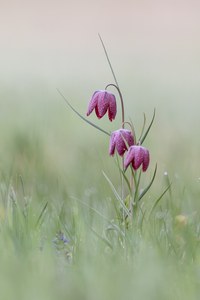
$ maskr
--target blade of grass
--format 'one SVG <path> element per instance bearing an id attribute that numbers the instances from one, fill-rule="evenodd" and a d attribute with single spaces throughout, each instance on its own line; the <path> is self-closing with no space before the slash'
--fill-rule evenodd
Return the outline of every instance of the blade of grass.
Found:
<path id="1" fill-rule="evenodd" d="M 121 169 L 119 161 L 118 155 L 116 155 L 116 160 L 117 164 L 116 162 L 118 168 L 120 172 L 120 179 L 122 182 L 122 175 L 125 180 L 128 187 L 130 194 L 131 192 L 131 187 L 128 179 L 126 175 L 125 176 L 125 171 Z"/>
<path id="2" fill-rule="evenodd" d="M 137 203 L 140 199 L 138 196 L 139 184 L 140 186 L 141 173 L 141 169 L 139 173 L 138 179 L 136 178 L 135 177 L 136 183 L 134 195 L 134 202 L 137 206 L 138 203 Z M 137 198 L 138 197 L 138 200 Z"/>
<path id="3" fill-rule="evenodd" d="M 157 164 L 156 164 L 153 176 L 149 184 L 143 191 L 140 195 L 139 198 L 140 201 L 146 193 L 147 193 L 154 181 L 156 175 L 157 169 Z"/>
<path id="4" fill-rule="evenodd" d="M 115 82 L 118 88 L 119 88 L 119 85 L 114 71 L 110 60 L 108 54 L 107 50 L 106 49 L 105 45 L 103 41 L 103 39 L 102 39 L 100 34 L 98 34 L 100 40 L 103 48 L 104 50 L 105 55 L 107 59 L 107 61 L 109 65 L 111 71 Z"/>
<path id="5" fill-rule="evenodd" d="M 48 202 L 46 202 L 44 206 L 41 211 L 41 212 L 38 218 L 36 224 L 36 228 L 38 226 L 40 221 L 44 214 L 47 208 L 48 204 Z"/>
<path id="6" fill-rule="evenodd" d="M 141 139 L 140 142 L 140 144 L 144 144 L 143 143 L 147 136 L 150 130 L 155 118 L 155 108 L 154 111 L 152 119 L 144 135 Z"/>
<path id="7" fill-rule="evenodd" d="M 144 112 L 143 117 L 143 124 L 141 132 L 139 139 L 139 141 L 140 141 L 143 135 L 146 123 L 146 116 Z"/>
<path id="8" fill-rule="evenodd" d="M 130 216 L 130 212 L 129 211 L 125 205 L 123 201 L 117 192 L 114 186 L 110 180 L 104 172 L 103 173 L 104 177 L 105 177 L 109 184 L 116 198 L 119 202 L 121 206 L 124 210 L 128 216 Z"/>
<path id="9" fill-rule="evenodd" d="M 90 226 L 91 231 L 101 240 L 108 246 L 112 249 L 113 249 L 113 247 L 111 243 L 105 238 L 103 237 L 98 233 L 91 227 Z"/>
<path id="10" fill-rule="evenodd" d="M 153 205 L 150 211 L 148 219 L 149 219 L 153 211 L 158 204 L 165 194 L 171 187 L 172 183 L 170 183 L 170 184 L 158 198 Z"/>
<path id="11" fill-rule="evenodd" d="M 81 204 L 88 208 L 92 211 L 94 212 L 98 215 L 103 219 L 106 221 L 118 231 L 124 236 L 124 234 L 116 224 L 114 224 L 107 218 L 97 210 L 86 203 L 77 198 L 73 196 L 74 197 L 70 197 L 75 200 Z"/>

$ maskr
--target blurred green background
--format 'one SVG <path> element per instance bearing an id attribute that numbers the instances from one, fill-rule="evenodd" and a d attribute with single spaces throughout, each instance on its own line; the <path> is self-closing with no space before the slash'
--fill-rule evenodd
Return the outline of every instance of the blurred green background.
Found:
<path id="1" fill-rule="evenodd" d="M 2 207 L 7 201 L 7 191 L 12 185 L 20 204 L 24 205 L 24 194 L 33 201 L 37 214 L 46 201 L 50 204 L 50 212 L 45 231 L 50 240 L 55 235 L 58 228 L 62 227 L 55 217 L 56 213 L 62 211 L 62 204 L 66 204 L 66 215 L 72 228 L 74 209 L 76 214 L 76 207 L 73 197 L 88 202 L 106 214 L 108 200 L 112 193 L 102 174 L 102 170 L 110 177 L 115 185 L 119 185 L 119 175 L 112 159 L 108 155 L 108 138 L 78 118 L 66 105 L 56 90 L 58 87 L 75 108 L 84 115 L 93 92 L 98 89 L 102 89 L 113 80 L 104 52 L 98 37 L 99 32 L 104 41 L 124 97 L 126 114 L 127 119 L 131 118 L 139 135 L 142 124 L 144 111 L 149 122 L 156 107 L 156 118 L 150 134 L 145 142 L 151 153 L 151 164 L 146 176 L 146 181 L 151 177 L 156 161 L 158 165 L 157 177 L 149 197 L 159 196 L 166 183 L 164 173 L 169 173 L 175 203 L 181 203 L 179 213 L 198 214 L 200 195 L 199 131 L 200 121 L 199 115 L 200 77 L 200 3 L 194 0 L 188 1 L 135 1 L 128 0 L 122 1 L 20 1 L 0 0 L 0 30 L 1 44 L 0 67 L 0 155 L 1 199 Z M 123 298 L 126 293 L 126 299 L 133 299 L 131 289 L 136 289 L 135 299 L 184 299 L 197 299 L 195 293 L 198 286 L 199 270 L 188 266 L 186 277 L 182 276 L 183 269 L 177 270 L 171 261 L 154 251 L 148 243 L 141 244 L 141 252 L 134 258 L 137 262 L 134 270 L 128 265 L 119 263 L 122 254 L 115 253 L 111 267 L 100 253 L 98 258 L 92 253 L 93 247 L 101 252 L 101 242 L 95 244 L 92 237 L 87 237 L 90 250 L 80 246 L 80 260 L 78 266 L 67 266 L 67 271 L 53 264 L 51 250 L 46 250 L 43 255 L 34 254 L 28 255 L 18 263 L 18 259 L 13 256 L 10 244 L 1 239 L 0 248 L 4 254 L 1 259 L 2 269 L 2 299 L 12 299 L 16 292 L 17 299 L 50 299 L 70 297 L 74 299 L 96 299 L 98 290 L 99 299 Z M 90 119 L 110 132 L 120 127 L 120 106 L 116 122 L 110 123 L 106 118 L 98 120 L 92 115 Z M 182 292 L 171 295 L 166 286 L 167 281 L 172 287 L 175 281 Z M 25 289 L 20 287 L 25 277 L 27 281 Z M 59 283 L 56 287 L 51 284 L 57 279 Z M 187 286 L 188 276 L 193 283 Z M 156 293 L 158 281 L 161 289 Z M 96 224 L 93 219 L 90 215 L 91 224 Z M 87 212 L 82 221 L 88 219 Z M 21 276 L 16 280 L 15 272 Z M 147 288 L 146 294 L 142 286 Z M 35 294 L 35 286 L 39 290 Z"/>
<path id="2" fill-rule="evenodd" d="M 0 125 L 2 160 L 2 165 L 10 155 L 9 160 L 15 160 L 13 150 L 17 138 L 28 139 L 27 142 L 35 145 L 36 139 L 41 152 L 44 151 L 45 159 L 50 159 L 49 167 L 58 168 L 65 166 L 66 174 L 68 163 L 75 166 L 80 158 L 73 154 L 76 150 L 81 155 L 77 148 L 86 147 L 88 151 L 100 147 L 99 134 L 76 118 L 64 105 L 55 88 L 59 88 L 77 109 L 84 114 L 93 91 L 97 89 L 102 89 L 113 80 L 98 37 L 98 31 L 102 35 L 112 62 L 126 102 L 127 116 L 131 118 L 138 129 L 141 127 L 143 111 L 150 119 L 154 106 L 158 114 L 151 136 L 148 140 L 151 145 L 153 161 L 159 162 L 161 170 L 169 170 L 168 160 L 173 159 L 174 171 L 180 173 L 182 169 L 190 173 L 194 181 L 199 177 L 198 168 L 199 141 L 198 137 L 199 121 L 199 69 L 200 25 L 198 1 L 114 1 L 6 1 L 1 1 L 1 23 L 0 90 L 1 112 Z M 120 126 L 120 117 L 112 126 L 104 120 L 96 121 L 109 130 Z"/>

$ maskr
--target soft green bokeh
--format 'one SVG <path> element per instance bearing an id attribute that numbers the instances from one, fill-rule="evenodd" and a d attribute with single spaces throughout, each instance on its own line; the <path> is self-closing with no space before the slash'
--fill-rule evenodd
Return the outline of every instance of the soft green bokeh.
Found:
<path id="1" fill-rule="evenodd" d="M 144 186 L 152 175 L 155 163 L 158 162 L 158 173 L 149 196 L 145 197 L 145 208 L 148 213 L 153 203 L 167 186 L 167 177 L 163 172 L 167 172 L 172 183 L 171 194 L 166 194 L 157 208 L 150 221 L 144 221 L 142 231 L 135 226 L 128 235 L 124 245 L 119 244 L 117 231 L 108 233 L 106 229 L 109 225 L 107 218 L 112 221 L 116 217 L 112 203 L 117 201 L 101 171 L 106 173 L 118 189 L 120 185 L 120 180 L 114 159 L 108 156 L 108 138 L 86 124 L 70 111 L 55 90 L 49 87 L 45 88 L 44 97 L 40 98 L 41 88 L 36 86 L 30 93 L 30 99 L 28 103 L 13 92 L 2 99 L 1 140 L 1 200 L 0 275 L 0 293 L 2 299 L 113 299 L 198 299 L 199 287 L 199 196 L 198 151 L 194 148 L 200 146 L 194 133 L 184 124 L 185 131 L 179 127 L 180 114 L 176 122 L 161 110 L 162 118 L 157 111 L 157 117 L 145 145 L 150 149 L 152 161 L 144 180 Z M 71 242 L 57 251 L 53 241 L 60 230 Z M 85 88 L 79 84 L 79 93 L 73 97 L 83 98 L 82 104 L 74 102 L 79 111 L 84 113 L 87 106 L 87 96 L 81 96 L 81 90 Z M 142 110 L 137 112 L 129 101 L 130 106 L 133 111 L 133 120 L 139 130 L 142 120 Z M 180 214 L 185 215 L 188 219 L 187 225 L 176 224 L 175 217 Z M 100 121 L 90 118 L 105 128 L 115 128 L 115 124 L 111 124 L 105 119 Z M 36 227 L 39 216 L 47 202 L 48 204 L 44 214 Z M 146 110 L 147 117 L 150 121 L 152 111 L 151 104 Z M 176 134 L 175 123 L 181 131 Z M 113 250 L 108 246 L 107 242 L 112 244 Z"/>
<path id="2" fill-rule="evenodd" d="M 0 27 L 1 40 L 0 73 L 0 282 L 0 299 L 5 300 L 98 299 L 178 300 L 199 299 L 200 287 L 200 257 L 199 253 L 200 229 L 200 213 L 199 128 L 200 124 L 199 85 L 199 5 L 197 1 L 124 1 L 89 1 L 53 1 L 18 3 L 2 2 L 0 16 L 4 26 Z M 156 118 L 145 144 L 150 150 L 151 164 L 142 181 L 142 187 L 146 186 L 152 176 L 156 162 L 158 166 L 157 176 L 149 193 L 145 198 L 142 207 L 145 217 L 140 212 L 134 221 L 133 228 L 123 238 L 115 210 L 118 203 L 103 173 L 109 177 L 118 191 L 120 191 L 120 178 L 114 159 L 108 156 L 108 137 L 92 128 L 77 117 L 66 105 L 55 88 L 59 88 L 80 113 L 85 114 L 89 100 L 94 90 L 101 89 L 113 80 L 97 35 L 99 30 L 104 39 L 124 96 L 127 119 L 131 118 L 138 134 L 141 129 L 144 111 L 149 123 L 155 106 Z M 107 119 L 97 120 L 93 115 L 89 119 L 110 131 L 120 127 L 120 106 L 116 122 L 110 123 Z M 149 211 L 170 182 L 171 187 L 148 219 Z M 64 234 L 70 243 L 59 240 L 60 234 Z"/>

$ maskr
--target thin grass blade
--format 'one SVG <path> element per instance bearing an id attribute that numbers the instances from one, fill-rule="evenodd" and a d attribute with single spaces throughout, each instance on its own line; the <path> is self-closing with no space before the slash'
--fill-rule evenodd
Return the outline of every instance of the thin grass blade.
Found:
<path id="1" fill-rule="evenodd" d="M 135 183 L 136 181 L 134 196 L 134 203 L 138 204 L 137 203 L 137 199 L 139 202 L 140 198 L 138 196 L 139 187 L 141 178 L 141 169 L 139 173 L 138 180 L 135 175 Z"/>
<path id="2" fill-rule="evenodd" d="M 140 201 L 146 193 L 147 193 L 154 181 L 156 175 L 157 169 L 157 164 L 156 164 L 153 176 L 149 184 L 143 191 L 140 195 L 139 198 Z"/>
<path id="3" fill-rule="evenodd" d="M 160 201 L 168 190 L 170 190 L 172 183 L 170 183 L 170 184 L 164 191 L 160 196 L 155 202 L 152 207 L 150 211 L 148 219 L 149 219 L 152 213 Z"/>
<path id="4" fill-rule="evenodd" d="M 123 201 L 116 190 L 114 186 L 110 180 L 104 172 L 103 173 L 104 177 L 105 177 L 109 184 L 116 198 L 119 202 L 121 206 L 124 210 L 128 216 L 130 216 L 130 212 L 129 211 L 125 205 Z"/>
<path id="5" fill-rule="evenodd" d="M 107 50 L 103 41 L 103 39 L 102 39 L 100 34 L 98 34 L 100 40 L 103 48 L 104 50 L 105 55 L 107 59 L 107 61 L 109 65 L 111 71 L 115 82 L 118 88 L 119 88 L 119 86 L 115 73 L 110 60 L 109 57 Z"/>
<path id="6" fill-rule="evenodd" d="M 103 219 L 106 221 L 121 234 L 124 236 L 124 234 L 121 230 L 117 225 L 113 223 L 101 213 L 97 210 L 83 201 L 75 197 L 70 197 L 75 200 L 89 209 L 98 215 Z"/>
<path id="7" fill-rule="evenodd" d="M 120 166 L 118 156 L 116 155 L 117 166 L 120 172 L 120 178 L 122 182 L 122 176 L 126 182 L 127 185 L 130 193 L 131 193 L 131 188 L 130 183 L 126 175 L 125 174 L 125 170 L 122 170 Z"/>
<path id="8" fill-rule="evenodd" d="M 146 116 L 144 112 L 143 117 L 143 123 L 141 133 L 139 138 L 139 142 L 140 141 L 143 135 L 146 123 Z"/>
<path id="9" fill-rule="evenodd" d="M 42 209 L 40 214 L 38 218 L 36 224 L 36 228 L 38 226 L 47 208 L 48 204 L 48 203 L 47 201 Z"/>
<path id="10" fill-rule="evenodd" d="M 152 119 L 145 133 L 141 139 L 140 142 L 140 144 L 144 144 L 143 143 L 147 136 L 150 130 L 155 118 L 155 114 L 156 112 L 154 108 L 154 111 Z"/>
<path id="11" fill-rule="evenodd" d="M 103 237 L 99 234 L 92 228 L 90 228 L 93 233 L 101 240 L 108 246 L 112 249 L 113 249 L 113 247 L 111 243 L 105 238 Z"/>

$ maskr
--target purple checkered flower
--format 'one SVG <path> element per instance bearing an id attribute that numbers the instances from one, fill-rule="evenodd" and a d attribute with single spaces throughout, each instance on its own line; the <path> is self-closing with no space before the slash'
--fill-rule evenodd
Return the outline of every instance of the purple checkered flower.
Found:
<path id="1" fill-rule="evenodd" d="M 124 164 L 125 168 L 126 169 L 131 163 L 132 165 L 134 170 L 137 170 L 142 164 L 142 169 L 144 173 L 147 169 L 149 165 L 150 160 L 149 151 L 145 148 L 142 146 L 138 145 L 134 145 L 130 147 L 127 153 Z"/>
<path id="2" fill-rule="evenodd" d="M 130 146 L 134 145 L 134 138 L 131 131 L 126 129 L 120 129 L 115 131 L 111 134 L 110 141 L 109 154 L 112 155 L 114 155 L 116 149 L 119 155 L 122 156 L 124 155 L 125 151 L 127 151 L 127 145 Z"/>
<path id="3" fill-rule="evenodd" d="M 108 116 L 110 121 L 114 120 L 117 112 L 116 98 L 115 98 L 114 94 L 111 93 L 105 90 L 99 90 L 94 93 L 91 99 L 88 107 L 87 116 L 89 116 L 95 108 L 95 110 L 96 114 L 99 119 L 103 117 L 106 113 L 108 110 Z"/>

